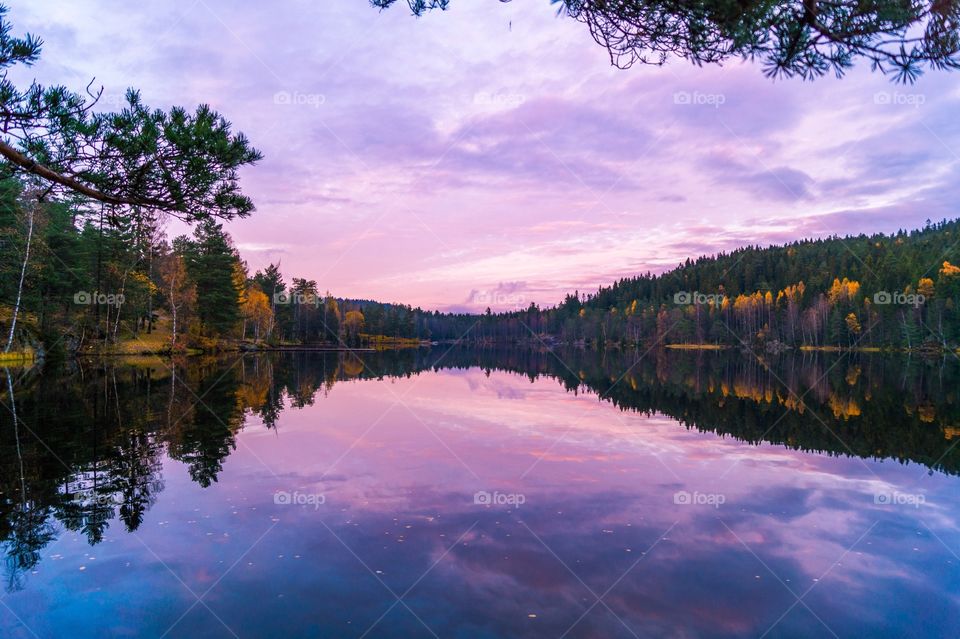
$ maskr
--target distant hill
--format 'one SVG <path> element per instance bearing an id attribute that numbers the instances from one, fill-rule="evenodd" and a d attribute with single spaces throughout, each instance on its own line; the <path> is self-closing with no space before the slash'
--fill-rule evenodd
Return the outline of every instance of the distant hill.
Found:
<path id="1" fill-rule="evenodd" d="M 909 285 L 916 286 L 920 278 L 936 278 L 945 261 L 960 262 L 960 219 L 928 225 L 921 230 L 901 231 L 892 235 L 878 234 L 799 241 L 779 246 L 766 247 L 748 246 L 732 252 L 690 259 L 667 273 L 626 278 L 591 295 L 583 307 L 607 309 L 637 300 L 649 301 L 670 300 L 676 293 L 685 291 L 722 292 L 729 296 L 770 291 L 774 293 L 803 281 L 810 292 L 827 292 L 836 277 L 859 281 L 867 292 L 904 290 Z"/>
<path id="2" fill-rule="evenodd" d="M 432 334 L 450 338 L 467 333 L 468 339 L 640 344 L 706 344 L 747 347 L 761 345 L 768 349 L 800 347 L 955 349 L 960 341 L 960 220 L 930 224 L 916 231 L 799 241 L 765 248 L 750 246 L 729 253 L 690 259 L 667 273 L 626 278 L 587 296 L 572 292 L 558 307 L 484 316 L 427 314 L 426 324 Z"/>

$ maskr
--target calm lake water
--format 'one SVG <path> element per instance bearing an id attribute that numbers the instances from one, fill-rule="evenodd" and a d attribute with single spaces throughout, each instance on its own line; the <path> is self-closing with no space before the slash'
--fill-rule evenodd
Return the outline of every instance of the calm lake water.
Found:
<path id="1" fill-rule="evenodd" d="M 960 637 L 960 419 L 958 362 L 827 354 L 758 359 L 739 354 L 554 352 L 438 349 L 395 353 L 248 355 L 216 360 L 87 362 L 39 372 L 11 369 L 0 426 L 0 545 L 5 560 L 0 605 L 0 637 Z"/>

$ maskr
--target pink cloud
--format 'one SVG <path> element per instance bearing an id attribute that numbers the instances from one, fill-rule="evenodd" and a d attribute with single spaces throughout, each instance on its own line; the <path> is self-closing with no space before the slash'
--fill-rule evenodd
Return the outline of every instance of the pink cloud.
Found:
<path id="1" fill-rule="evenodd" d="M 480 7 L 468 4 L 416 21 L 401 11 L 378 12 L 354 0 L 264 6 L 211 0 L 188 7 L 156 5 L 118 13 L 99 0 L 80 10 L 66 0 L 37 4 L 13 0 L 9 9 L 16 25 L 44 37 L 48 43 L 40 65 L 16 77 L 83 86 L 95 75 L 110 97 L 135 84 L 152 105 L 212 103 L 264 150 L 265 161 L 244 173 L 244 184 L 260 208 L 253 217 L 228 226 L 254 269 L 281 258 L 285 274 L 311 278 L 335 294 L 406 302 L 431 308 L 484 309 L 470 291 L 495 291 L 501 282 L 525 282 L 524 303 L 554 304 L 572 289 L 591 290 L 618 277 L 667 269 L 689 256 L 802 237 L 889 230 L 955 214 L 960 125 L 955 117 L 958 99 L 948 74 L 927 74 L 915 87 L 897 87 L 861 68 L 841 80 L 771 82 L 752 63 L 697 69 L 677 60 L 664 67 L 615 70 L 578 23 L 557 18 L 537 2 Z M 892 99 L 898 90 L 916 99 Z"/>

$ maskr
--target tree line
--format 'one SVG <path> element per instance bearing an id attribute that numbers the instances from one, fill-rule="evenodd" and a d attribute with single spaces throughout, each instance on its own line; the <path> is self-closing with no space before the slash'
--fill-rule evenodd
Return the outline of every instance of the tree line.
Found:
<path id="1" fill-rule="evenodd" d="M 916 231 L 803 241 L 766 248 L 751 246 L 713 256 L 690 259 L 664 274 L 648 274 L 622 279 L 591 294 L 570 293 L 558 306 L 543 310 L 532 304 L 525 310 L 480 315 L 425 315 L 425 323 L 431 335 L 451 339 L 465 334 L 470 341 L 496 341 L 554 342 L 645 347 L 674 344 L 702 344 L 772 349 L 801 346 L 851 348 L 956 349 L 960 342 L 960 220 L 930 224 Z"/>
<path id="2" fill-rule="evenodd" d="M 216 327 L 227 321 L 220 311 L 203 306 L 204 296 L 223 295 L 222 281 L 203 286 L 202 262 L 227 261 L 221 222 L 251 214 L 255 206 L 239 186 L 239 168 L 259 162 L 262 154 L 220 114 L 203 103 L 192 110 L 177 106 L 167 110 L 149 108 L 135 89 L 128 89 L 121 109 L 106 112 L 98 104 L 104 89 L 92 90 L 92 80 L 83 94 L 63 86 L 15 85 L 9 71 L 32 66 L 41 56 L 43 41 L 32 34 L 14 35 L 6 7 L 0 4 L 0 220 L 3 277 L 1 318 L 5 329 L 4 354 L 18 345 L 83 345 L 90 329 L 96 339 L 117 339 L 123 321 L 152 330 L 154 288 L 162 284 L 173 298 L 171 312 L 189 311 L 192 295 L 183 275 L 188 272 L 197 281 L 196 308 L 208 327 Z M 171 216 L 197 226 L 197 238 L 178 247 L 166 247 L 161 238 L 163 220 Z M 75 322 L 70 304 L 92 307 L 92 321 Z M 31 328 L 17 332 L 22 317 Z"/>
<path id="3" fill-rule="evenodd" d="M 57 346 L 70 352 L 140 341 L 155 344 L 154 350 L 212 349 L 239 341 L 263 345 L 316 344 L 356 347 L 383 340 L 458 341 L 473 343 L 576 343 L 597 346 L 645 347 L 675 344 L 716 345 L 771 349 L 795 347 L 954 349 L 960 344 L 960 221 L 946 221 L 909 232 L 803 241 L 766 248 L 751 246 L 715 256 L 690 259 L 669 272 L 626 278 L 586 296 L 574 291 L 555 307 L 540 309 L 535 303 L 523 310 L 501 313 L 444 313 L 398 304 L 334 297 L 310 278 L 285 278 L 278 263 L 252 273 L 220 221 L 212 217 L 196 223 L 193 233 L 168 240 L 161 223 L 153 218 L 110 214 L 105 207 L 91 208 L 67 202 L 36 202 L 17 178 L 0 179 L 0 307 L 19 309 L 22 319 L 15 346 Z M 12 328 L 9 310 L 0 321 Z M 15 333 L 6 330 L 8 347 Z"/>
<path id="4" fill-rule="evenodd" d="M 27 348 L 78 350 L 151 337 L 162 320 L 164 341 L 154 349 L 216 348 L 226 339 L 273 343 L 327 343 L 352 346 L 385 340 L 556 341 L 599 345 L 718 344 L 780 348 L 789 346 L 956 348 L 959 341 L 957 222 L 944 222 L 915 232 L 809 241 L 765 249 L 754 247 L 687 262 L 669 273 L 624 279 L 591 295 L 572 294 L 554 308 L 477 315 L 440 313 L 403 305 L 333 298 L 312 280 L 295 277 L 285 283 L 277 264 L 251 275 L 222 224 L 254 212 L 254 203 L 239 188 L 239 168 L 259 162 L 262 154 L 211 107 L 150 109 L 135 89 L 129 89 L 122 109 L 109 112 L 96 109 L 102 90 L 84 95 L 61 86 L 15 86 L 7 71 L 32 65 L 40 56 L 43 41 L 31 35 L 14 36 L 5 6 L 0 5 L 0 270 L 0 321 L 4 330 L 3 352 Z M 779 13 L 756 15 L 758 31 L 742 31 L 733 50 L 722 44 L 734 31 L 716 40 L 683 43 L 667 36 L 676 53 L 709 62 L 766 51 L 775 69 L 806 76 L 846 68 L 854 57 L 864 56 L 910 80 L 924 64 L 939 68 L 956 66 L 955 5 L 903 7 L 892 21 L 892 4 L 830 5 L 803 3 L 806 20 L 778 24 Z M 565 10 L 610 37 L 653 18 L 657 30 L 616 44 L 630 55 L 663 45 L 661 30 L 674 20 L 710 28 L 751 26 L 706 5 L 690 13 L 672 6 L 659 21 L 660 8 L 648 3 L 565 3 Z M 193 235 L 166 239 L 163 221 L 171 216 L 193 224 Z M 832 17 L 856 21 L 858 37 L 831 30 Z M 448 6 L 446 2 L 409 2 L 415 13 Z M 890 36 L 901 44 L 892 59 L 882 45 Z M 924 36 L 911 37 L 910 26 L 927 25 Z M 769 38 L 771 32 L 791 35 L 788 42 Z M 374 0 L 384 9 L 395 0 Z"/>
<path id="5" fill-rule="evenodd" d="M 325 344 L 358 346 L 367 341 L 367 331 L 379 336 L 415 339 L 424 325 L 414 321 L 423 312 L 404 305 L 334 298 L 313 280 L 294 277 L 287 283 L 277 263 L 252 273 L 222 223 L 211 217 L 197 223 L 192 234 L 168 239 L 159 220 L 116 215 L 63 202 L 37 202 L 30 198 L 24 185 L 15 178 L 0 180 L 0 236 L 4 245 L 0 257 L 0 307 L 8 310 L 0 319 L 5 328 L 12 328 L 12 308 L 20 314 L 19 332 L 5 332 L 14 347 L 56 347 L 71 353 L 110 347 L 126 342 L 143 342 L 160 351 L 180 351 L 193 347 L 216 349 L 226 341 L 268 344 Z"/>

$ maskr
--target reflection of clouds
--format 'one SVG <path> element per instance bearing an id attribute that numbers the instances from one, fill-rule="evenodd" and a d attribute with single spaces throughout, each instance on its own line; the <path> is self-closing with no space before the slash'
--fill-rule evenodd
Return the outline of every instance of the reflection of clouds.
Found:
<path id="1" fill-rule="evenodd" d="M 333 500 L 349 522 L 342 534 L 383 564 L 397 545 L 414 554 L 394 569 L 409 577 L 444 550 L 444 545 L 479 519 L 473 540 L 454 549 L 417 590 L 423 611 L 452 610 L 474 628 L 512 636 L 559 636 L 594 599 L 551 553 L 557 553 L 596 593 L 604 590 L 675 521 L 678 526 L 604 599 L 639 635 L 668 636 L 681 623 L 687 634 L 708 637 L 760 634 L 796 601 L 779 579 L 798 594 L 817 584 L 804 601 L 841 636 L 855 634 L 878 619 L 876 602 L 904 611 L 895 598 L 905 589 L 907 601 L 929 596 L 928 605 L 956 611 L 944 568 L 952 557 L 924 528 L 920 518 L 947 539 L 956 540 L 956 522 L 945 502 L 935 510 L 884 509 L 873 503 L 876 490 L 902 489 L 916 479 L 917 467 L 803 453 L 768 444 L 756 446 L 684 429 L 669 417 L 619 413 L 590 394 L 577 397 L 564 392 L 551 380 L 469 369 L 396 383 L 394 391 L 401 395 L 416 382 L 406 400 L 455 453 L 480 474 L 482 486 L 408 412 L 398 411 L 358 449 L 358 459 L 346 464 L 350 469 L 377 469 L 343 485 Z M 573 636 L 618 636 L 626 632 L 615 618 L 599 606 L 580 622 Z M 377 398 L 377 382 L 337 388 L 326 400 L 325 413 Z M 478 489 L 524 493 L 527 502 L 515 511 L 474 506 L 471 495 Z M 776 627 L 784 636 L 817 635 L 825 629 L 800 605 Z M 721 507 L 676 505 L 671 497 L 678 490 L 723 493 L 726 501 Z M 950 477 L 929 476 L 925 490 L 939 495 L 950 490 Z M 524 482 L 517 479 L 559 436 L 563 437 Z M 413 521 L 431 532 L 411 533 L 397 542 L 398 529 Z M 295 444 L 315 455 L 329 446 L 317 441 Z M 876 527 L 845 557 L 850 546 L 878 520 Z M 530 535 L 520 521 L 541 536 L 549 550 Z M 530 611 L 538 615 L 535 628 L 525 618 Z M 659 454 L 676 478 L 652 456 Z M 951 626 L 947 612 L 937 622 Z"/>
<path id="2" fill-rule="evenodd" d="M 549 379 L 471 368 L 400 378 L 339 383 L 304 409 L 283 411 L 277 431 L 268 431 L 250 419 L 216 484 L 200 491 L 177 461 L 165 461 L 166 491 L 150 513 L 159 526 L 145 526 L 138 534 L 191 588 L 212 585 L 270 525 L 277 524 L 204 600 L 245 636 L 358 636 L 396 601 L 388 590 L 405 594 L 404 602 L 440 636 L 560 637 L 603 592 L 613 615 L 599 604 L 577 624 L 570 637 L 630 637 L 617 616 L 639 636 L 727 637 L 760 636 L 803 593 L 813 587 L 803 601 L 840 636 L 949 636 L 958 626 L 957 561 L 924 525 L 929 525 L 947 544 L 957 545 L 955 477 L 921 475 L 917 466 L 804 453 L 768 444 L 754 445 L 691 430 L 664 416 L 624 412 L 590 394 L 574 396 Z M 46 562 L 28 591 L 4 599 L 17 610 L 31 609 L 43 636 L 49 628 L 129 621 L 126 601 L 135 596 L 144 616 L 139 635 L 162 635 L 167 607 L 181 603 L 170 590 L 173 579 L 136 538 L 118 532 L 97 548 L 98 562 L 80 574 L 76 562 L 91 552 L 83 540 L 64 535 L 57 550 L 72 559 Z M 826 631 L 805 607 L 797 605 L 770 636 L 823 636 Z M 883 508 L 872 501 L 875 491 L 921 489 L 931 508 Z M 420 636 L 427 631 L 399 604 L 381 621 L 380 634 Z M 319 508 L 275 504 L 276 490 L 317 492 L 326 496 Z M 524 494 L 525 502 L 518 508 L 476 505 L 477 490 Z M 674 503 L 677 491 L 723 494 L 722 506 Z M 41 598 L 57 591 L 85 593 L 77 606 L 41 605 Z M 193 634 L 221 633 L 212 617 L 189 617 Z M 551 453 L 523 480 L 520 475 L 553 443 Z M 155 569 L 132 572 L 125 566 L 133 561 Z M 103 612 L 91 620 L 87 601 Z M 451 450 L 481 476 L 475 479 Z M 875 523 L 875 527 L 846 555 L 852 544 Z M 411 408 L 392 407 L 397 395 Z M 182 610 L 193 603 L 185 589 Z"/>

